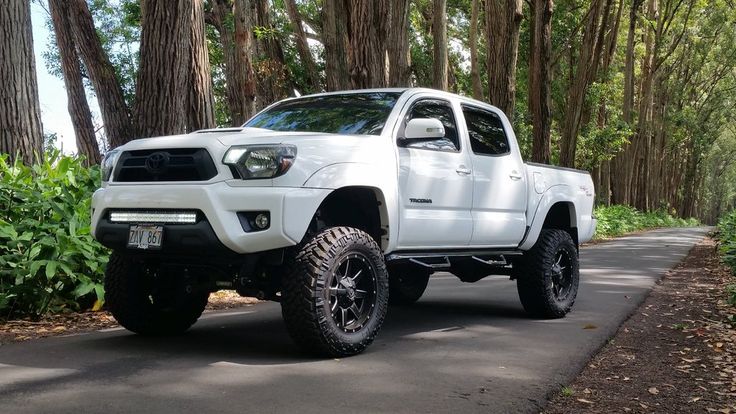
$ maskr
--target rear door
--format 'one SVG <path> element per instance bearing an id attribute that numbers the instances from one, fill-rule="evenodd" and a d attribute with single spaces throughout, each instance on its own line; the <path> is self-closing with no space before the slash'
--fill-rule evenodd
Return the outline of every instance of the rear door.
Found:
<path id="1" fill-rule="evenodd" d="M 458 124 L 461 117 L 459 105 L 446 100 L 420 96 L 408 105 L 402 116 L 402 124 L 398 129 L 397 138 L 401 138 L 407 121 L 416 118 L 434 118 L 440 120 L 445 128 L 445 137 L 441 139 L 415 141 L 404 143 L 397 139 L 399 163 L 399 187 L 400 207 L 399 248 L 405 249 L 434 248 L 462 248 L 467 246 L 470 240 L 473 226 L 471 212 L 473 185 L 468 150 L 461 146 Z"/>
<path id="2" fill-rule="evenodd" d="M 509 137 L 511 129 L 505 117 L 498 112 L 478 106 L 463 104 L 462 110 L 470 145 L 470 156 L 473 168 L 474 183 L 473 198 L 471 213 L 473 218 L 473 231 L 470 245 L 474 247 L 515 247 L 521 242 L 526 229 L 526 201 L 527 187 L 525 170 L 515 138 Z"/>

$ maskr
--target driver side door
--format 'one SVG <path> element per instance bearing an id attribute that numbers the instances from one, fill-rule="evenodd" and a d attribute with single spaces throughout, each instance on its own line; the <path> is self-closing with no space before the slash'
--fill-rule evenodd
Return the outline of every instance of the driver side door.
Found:
<path id="1" fill-rule="evenodd" d="M 397 138 L 399 169 L 400 224 L 398 245 L 399 249 L 466 248 L 472 236 L 473 224 L 471 213 L 473 193 L 473 180 L 470 161 L 467 149 L 463 148 L 458 130 L 459 106 L 442 99 L 420 97 L 409 105 L 402 118 L 403 125 L 399 129 Z M 416 118 L 433 118 L 441 121 L 445 129 L 445 137 L 437 139 L 402 141 L 402 136 L 406 122 Z"/>

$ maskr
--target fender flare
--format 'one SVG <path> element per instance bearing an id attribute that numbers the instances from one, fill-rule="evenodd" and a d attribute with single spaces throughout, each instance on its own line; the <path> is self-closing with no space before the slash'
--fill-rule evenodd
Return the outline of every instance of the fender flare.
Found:
<path id="1" fill-rule="evenodd" d="M 540 234 L 548 214 L 552 207 L 558 203 L 562 203 L 571 205 L 570 216 L 570 221 L 571 227 L 576 228 L 578 224 L 577 217 L 578 206 L 575 204 L 573 190 L 570 186 L 562 184 L 548 188 L 543 194 L 537 205 L 533 218 L 531 220 L 531 225 L 519 246 L 520 250 L 529 250 L 536 242 Z"/>

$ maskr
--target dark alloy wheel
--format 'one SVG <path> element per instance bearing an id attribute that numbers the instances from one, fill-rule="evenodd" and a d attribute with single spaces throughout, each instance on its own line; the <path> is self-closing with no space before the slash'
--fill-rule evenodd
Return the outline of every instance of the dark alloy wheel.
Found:
<path id="1" fill-rule="evenodd" d="M 128 330 L 143 335 L 168 335 L 182 333 L 197 321 L 207 305 L 209 292 L 194 290 L 189 286 L 178 283 L 178 275 L 165 275 L 158 269 L 147 266 L 143 263 L 113 252 L 108 263 L 105 274 L 105 305 L 119 323 Z"/>
<path id="2" fill-rule="evenodd" d="M 431 273 L 422 269 L 418 269 L 406 266 L 396 266 L 389 269 L 390 289 L 390 296 L 389 305 L 411 305 L 420 299 L 427 288 Z"/>
<path id="3" fill-rule="evenodd" d="M 577 294 L 579 282 L 579 274 L 578 251 L 569 233 L 563 230 L 549 229 L 541 232 L 536 244 L 528 251 L 524 255 L 522 259 L 514 264 L 514 274 L 517 279 L 517 289 L 524 309 L 534 316 L 544 318 L 560 318 L 565 316 L 573 306 Z"/>
<path id="4" fill-rule="evenodd" d="M 318 355 L 336 357 L 355 355 L 363 351 L 374 339 L 380 329 L 387 311 L 389 291 L 388 286 L 388 276 L 380 247 L 368 234 L 358 229 L 347 227 L 331 227 L 320 232 L 294 250 L 291 258 L 287 258 L 288 273 L 282 280 L 282 312 L 288 331 L 296 343 L 307 351 Z"/>
<path id="5" fill-rule="evenodd" d="M 331 274 L 329 278 L 329 296 L 328 301 L 332 318 L 336 325 L 345 332 L 353 333 L 361 329 L 366 323 L 370 317 L 375 304 L 377 288 L 376 273 L 368 258 L 361 253 L 353 253 L 343 257 L 337 266 L 337 271 Z"/>

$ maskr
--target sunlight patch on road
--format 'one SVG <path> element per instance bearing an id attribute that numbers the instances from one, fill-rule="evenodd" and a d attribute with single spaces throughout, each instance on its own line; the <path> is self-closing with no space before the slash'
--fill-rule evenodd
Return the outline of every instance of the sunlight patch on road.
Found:
<path id="1" fill-rule="evenodd" d="M 0 364 L 0 390 L 9 386 L 16 386 L 20 383 L 33 382 L 49 380 L 71 375 L 79 372 L 75 369 L 57 368 L 44 368 L 28 367 L 5 364 Z"/>

